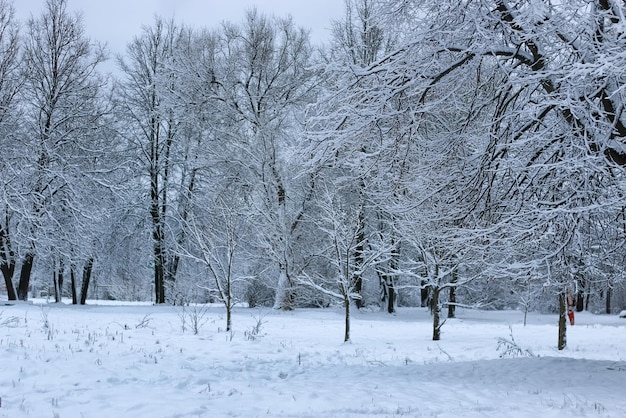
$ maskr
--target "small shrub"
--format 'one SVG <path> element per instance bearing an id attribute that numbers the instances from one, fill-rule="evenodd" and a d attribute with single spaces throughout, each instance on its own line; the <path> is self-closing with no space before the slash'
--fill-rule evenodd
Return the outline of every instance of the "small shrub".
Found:
<path id="1" fill-rule="evenodd" d="M 142 318 L 140 322 L 139 322 L 135 325 L 135 329 L 145 328 L 148 327 L 152 319 L 150 316 L 152 315 L 150 314 L 151 313 L 147 314 Z"/>
<path id="2" fill-rule="evenodd" d="M 7 317 L 7 318 L 3 317 L 3 315 L 4 311 L 0 311 L 0 326 L 13 327 L 14 327 L 18 326 L 20 321 L 18 317 L 14 316 Z"/>
<path id="3" fill-rule="evenodd" d="M 501 351 L 500 358 L 517 357 L 535 357 L 531 350 L 521 348 L 515 340 L 513 334 L 512 328 L 509 324 L 510 338 L 508 339 L 500 337 L 497 344 L 497 351 Z"/>
<path id="4" fill-rule="evenodd" d="M 259 314 L 258 316 L 252 316 L 256 321 L 254 325 L 244 332 L 244 337 L 249 341 L 253 341 L 262 336 L 261 332 L 263 325 L 267 322 L 264 319 L 264 315 Z"/>
<path id="5" fill-rule="evenodd" d="M 187 326 L 192 331 L 194 335 L 198 335 L 202 327 L 205 325 L 209 318 L 207 316 L 209 308 L 207 305 L 201 305 L 195 304 L 187 306 L 183 303 L 179 316 L 181 323 L 181 328 L 183 333 L 187 330 Z"/>

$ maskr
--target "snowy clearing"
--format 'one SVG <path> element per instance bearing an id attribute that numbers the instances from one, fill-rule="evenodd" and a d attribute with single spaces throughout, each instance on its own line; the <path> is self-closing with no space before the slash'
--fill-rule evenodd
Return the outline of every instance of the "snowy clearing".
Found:
<path id="1" fill-rule="evenodd" d="M 223 416 L 246 417 L 268 416 L 275 417 L 489 417 L 496 416 L 539 417 L 582 416 L 621 417 L 626 415 L 626 321 L 616 316 L 577 314 L 575 327 L 568 327 L 568 349 L 558 353 L 556 316 L 530 314 L 525 328 L 521 311 L 492 312 L 459 310 L 458 318 L 446 321 L 441 342 L 431 342 L 431 317 L 426 309 L 406 307 L 393 316 L 378 312 L 354 312 L 351 343 L 342 344 L 343 318 L 341 309 L 282 311 L 236 308 L 232 333 L 224 333 L 225 316 L 221 308 L 185 308 L 147 305 L 96 305 L 88 306 L 17 303 L 0 307 L 0 417 L 206 417 Z M 193 334 L 193 318 L 201 320 L 198 336 Z"/>

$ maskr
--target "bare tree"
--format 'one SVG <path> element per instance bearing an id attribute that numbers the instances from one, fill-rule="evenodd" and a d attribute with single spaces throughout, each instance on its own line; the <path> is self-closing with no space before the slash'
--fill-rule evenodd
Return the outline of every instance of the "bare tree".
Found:
<path id="1" fill-rule="evenodd" d="M 325 236 L 326 247 L 321 250 L 317 256 L 324 259 L 328 264 L 328 271 L 319 273 L 310 273 L 306 272 L 299 278 L 300 282 L 342 303 L 345 315 L 344 343 L 350 340 L 351 306 L 361 298 L 358 286 L 358 280 L 361 276 L 362 270 L 370 268 L 383 261 L 390 249 L 386 248 L 370 249 L 357 259 L 354 255 L 357 248 L 364 247 L 362 241 L 362 228 L 360 224 L 362 221 L 354 207 L 341 201 L 341 196 L 335 193 L 335 187 L 331 184 L 326 187 L 321 186 L 322 193 L 318 200 L 318 207 L 321 213 L 312 220 Z"/>
<path id="2" fill-rule="evenodd" d="M 175 178 L 180 172 L 181 121 L 185 114 L 179 110 L 178 103 L 172 99 L 180 89 L 180 83 L 173 64 L 177 51 L 184 48 L 183 43 L 188 40 L 188 31 L 174 22 L 156 18 L 152 26 L 144 27 L 142 35 L 136 38 L 127 46 L 127 56 L 118 60 L 124 76 L 118 87 L 120 118 L 126 122 L 121 129 L 136 157 L 144 170 L 142 176 L 149 186 L 148 212 L 150 217 L 153 252 L 155 303 L 166 303 L 166 284 L 175 282 L 178 267 L 178 259 L 174 249 L 176 239 L 172 236 L 169 219 L 175 214 L 172 203 L 177 193 Z"/>
<path id="3" fill-rule="evenodd" d="M 11 172 L 12 151 L 15 147 L 16 137 L 14 133 L 18 131 L 16 105 L 15 97 L 22 82 L 19 71 L 19 47 L 18 26 L 15 20 L 13 7 L 10 2 L 4 0 L 0 2 L 0 146 L 3 156 L 0 166 L 1 188 L 4 199 L 2 214 L 0 221 L 0 269 L 4 278 L 8 299 L 17 300 L 13 279 L 16 266 L 16 252 L 13 235 L 15 226 L 14 211 L 9 202 L 14 200 L 14 189 L 16 185 L 12 185 L 11 179 L 15 179 L 16 173 Z"/>
<path id="4" fill-rule="evenodd" d="M 448 92 L 446 103 L 455 107 L 462 91 L 453 87 L 472 68 L 489 71 L 498 82 L 491 90 L 492 101 L 478 103 L 490 118 L 468 119 L 469 124 L 480 123 L 486 135 L 476 143 L 471 161 L 479 161 L 473 175 L 468 176 L 463 198 L 470 204 L 462 220 L 474 236 L 482 235 L 482 247 L 493 255 L 496 248 L 501 257 L 486 257 L 504 270 L 504 262 L 515 266 L 516 274 L 525 275 L 538 265 L 548 265 L 553 274 L 546 277 L 546 284 L 552 284 L 557 293 L 561 293 L 565 283 L 576 280 L 572 272 L 586 270 L 583 255 L 590 252 L 592 240 L 582 238 L 619 213 L 624 158 L 622 140 L 626 133 L 622 114 L 623 100 L 620 87 L 623 78 L 611 51 L 622 50 L 621 30 L 623 5 L 617 2 L 600 0 L 593 2 L 570 2 L 556 6 L 546 2 L 525 1 L 513 3 L 505 1 L 466 2 L 395 2 L 390 10 L 402 12 L 414 20 L 415 36 L 384 61 L 369 69 L 369 74 L 379 74 L 379 70 L 389 69 L 388 88 L 406 90 L 422 83 L 418 97 L 427 98 L 435 92 Z M 533 241 L 537 244 L 533 247 L 526 245 L 526 252 L 514 254 L 508 252 L 518 244 Z M 413 64 L 400 70 L 409 59 Z M 476 66 L 477 61 L 489 66 Z"/>
<path id="5" fill-rule="evenodd" d="M 78 226 L 73 220 L 89 218 L 87 206 L 82 205 L 83 197 L 93 196 L 93 190 L 84 189 L 80 183 L 92 178 L 85 170 L 94 169 L 93 163 L 99 154 L 91 152 L 94 148 L 99 150 L 95 140 L 105 110 L 102 106 L 100 93 L 104 83 L 96 71 L 96 66 L 106 58 L 101 47 L 92 43 L 85 37 L 81 16 L 68 13 L 66 0 L 48 0 L 41 15 L 30 19 L 27 24 L 24 51 L 24 72 L 25 82 L 21 97 L 25 107 L 25 135 L 30 139 L 24 174 L 31 176 L 24 182 L 27 186 L 30 209 L 24 220 L 23 232 L 27 238 L 23 255 L 17 296 L 23 300 L 27 299 L 31 272 L 36 254 L 43 255 L 52 248 L 58 248 L 62 242 L 74 241 L 75 237 L 70 237 L 70 230 Z"/>
<path id="6" fill-rule="evenodd" d="M 373 174 L 367 156 L 378 151 L 379 131 L 361 125 L 359 133 L 344 128 L 331 134 L 350 145 L 343 147 L 346 154 L 332 160 L 334 168 L 343 171 L 342 175 L 346 180 L 346 185 L 338 184 L 343 193 L 352 193 L 355 203 L 359 208 L 360 225 L 362 229 L 359 233 L 361 245 L 357 246 L 353 255 L 357 264 L 363 261 L 363 255 L 369 245 L 365 238 L 369 231 L 377 231 L 376 238 L 382 241 L 392 242 L 394 250 L 388 266 L 377 266 L 383 304 L 388 312 L 394 313 L 396 302 L 395 272 L 391 271 L 397 268 L 400 251 L 400 241 L 395 234 L 394 217 L 385 210 L 385 204 L 378 205 L 393 196 L 376 195 L 376 191 L 369 187 L 372 175 L 382 174 L 377 170 Z M 336 94 L 337 89 L 346 90 L 342 94 L 350 95 L 361 87 L 357 81 L 361 70 L 371 65 L 391 49 L 395 40 L 385 28 L 380 18 L 380 2 L 373 0 L 345 0 L 345 18 L 333 21 L 330 53 L 326 60 L 332 64 L 327 66 L 326 75 L 328 79 L 326 87 L 332 97 Z M 363 276 L 355 277 L 357 293 L 363 295 Z M 327 103 L 322 101 L 322 107 L 331 109 L 336 106 L 336 100 L 331 100 Z M 357 299 L 357 307 L 361 307 L 365 300 Z M 321 129 L 335 129 L 337 125 L 331 125 Z M 357 269 L 357 274 L 362 274 L 362 269 Z M 390 170 L 394 170 L 398 165 L 394 165 Z M 322 128 L 316 126 L 314 130 Z"/>
<path id="7" fill-rule="evenodd" d="M 210 280 L 201 280 L 196 285 L 214 295 L 224 306 L 226 310 L 226 331 L 232 331 L 232 310 L 237 300 L 234 293 L 235 286 L 242 280 L 241 273 L 241 268 L 238 264 L 241 258 L 241 243 L 246 235 L 246 215 L 236 194 L 228 196 L 223 195 L 213 202 L 210 210 L 200 209 L 195 216 L 191 217 L 187 225 L 188 230 L 189 242 L 183 250 L 186 256 L 204 265 L 210 276 Z"/>
<path id="8" fill-rule="evenodd" d="M 224 103 L 228 106 L 237 136 L 232 143 L 238 150 L 236 165 L 246 168 L 244 173 L 246 184 L 254 189 L 252 205 L 258 232 L 258 247 L 277 268 L 278 282 L 274 307 L 278 309 L 292 309 L 294 305 L 293 279 L 297 271 L 294 243 L 301 223 L 300 209 L 309 194 L 300 192 L 301 180 L 293 180 L 289 174 L 294 162 L 289 151 L 299 143 L 301 127 L 300 119 L 304 105 L 310 101 L 315 82 L 311 68 L 311 51 L 307 33 L 294 25 L 291 19 L 269 18 L 254 10 L 247 12 L 243 25 L 225 24 L 221 31 L 221 53 L 224 58 L 215 75 L 214 85 L 219 86 L 219 93 Z"/>

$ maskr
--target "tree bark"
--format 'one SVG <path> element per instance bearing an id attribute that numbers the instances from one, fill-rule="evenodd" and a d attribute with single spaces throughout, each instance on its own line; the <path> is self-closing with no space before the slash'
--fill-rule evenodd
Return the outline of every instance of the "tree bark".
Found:
<path id="1" fill-rule="evenodd" d="M 363 281 L 362 274 L 362 267 L 364 263 L 365 239 L 365 222 L 364 205 L 362 202 L 361 204 L 358 216 L 358 220 L 357 245 L 355 249 L 354 260 L 355 272 L 353 276 L 353 284 L 354 292 L 362 297 L 362 285 Z M 359 309 L 364 306 L 364 302 L 363 297 L 356 300 L 356 307 Z M 361 195 L 363 195 L 363 191 L 364 186 L 363 181 L 361 181 Z M 361 200 L 363 201 L 365 197 L 361 196 Z"/>
<path id="2" fill-rule="evenodd" d="M 431 303 L 433 315 L 433 341 L 439 341 L 441 336 L 440 331 L 441 326 L 440 319 L 440 313 L 439 298 L 440 288 L 437 286 L 432 286 L 432 298 Z"/>
<path id="3" fill-rule="evenodd" d="M 55 291 L 55 302 L 58 303 L 62 302 L 62 291 L 64 279 L 64 267 L 62 262 L 59 262 L 58 271 L 55 266 L 53 276 Z"/>
<path id="4" fill-rule="evenodd" d="M 75 270 L 73 265 L 70 269 L 71 292 L 72 294 L 72 305 L 76 305 L 78 301 L 76 287 L 76 285 Z"/>
<path id="5" fill-rule="evenodd" d="M 17 300 L 17 296 L 15 290 L 12 279 L 14 274 L 15 266 L 15 262 L 11 261 L 7 262 L 3 261 L 0 264 L 0 269 L 4 277 L 6 287 L 7 291 L 8 300 L 13 301 Z"/>
<path id="6" fill-rule="evenodd" d="M 427 307 L 431 308 L 430 301 L 430 286 L 426 285 L 426 281 L 422 280 L 421 285 L 421 307 Z"/>
<path id="7" fill-rule="evenodd" d="M 400 251 L 398 247 L 396 247 L 397 243 L 394 232 L 392 238 L 391 242 L 394 249 L 392 250 L 391 254 L 391 258 L 389 264 L 389 272 L 385 276 L 385 287 L 387 299 L 387 312 L 391 314 L 395 313 L 396 301 L 395 276 L 397 272 L 399 267 L 399 263 Z"/>
<path id="8" fill-rule="evenodd" d="M 8 300 L 13 301 L 17 299 L 17 297 L 13 283 L 13 277 L 15 270 L 15 256 L 13 251 L 12 251 L 10 239 L 8 235 L 8 225 L 9 219 L 7 215 L 7 232 L 0 224 L 0 269 L 2 272 L 4 278 L 7 291 Z"/>
<path id="9" fill-rule="evenodd" d="M 290 277 L 289 268 L 289 246 L 290 238 L 287 226 L 286 209 L 286 190 L 284 186 L 282 177 L 276 167 L 275 156 L 270 157 L 270 167 L 272 176 L 275 182 L 278 222 L 280 233 L 278 253 L 280 254 L 278 262 L 279 268 L 278 288 L 275 297 L 274 309 L 291 310 L 294 308 L 294 291 Z"/>
<path id="10" fill-rule="evenodd" d="M 391 273 L 384 273 L 378 272 L 379 279 L 382 290 L 381 302 L 383 303 L 383 309 L 391 314 L 395 313 L 396 299 L 396 294 L 393 276 Z"/>
<path id="11" fill-rule="evenodd" d="M 232 328 L 232 310 L 233 304 L 232 285 L 231 266 L 229 265 L 226 284 L 226 289 L 227 293 L 226 298 L 226 308 L 227 312 L 226 325 L 226 332 L 230 332 Z M 232 260 L 232 256 L 230 259 Z"/>
<path id="12" fill-rule="evenodd" d="M 607 287 L 605 301 L 605 313 L 610 315 L 612 310 L 611 307 L 612 289 L 609 285 L 609 287 Z"/>
<path id="13" fill-rule="evenodd" d="M 34 261 L 35 255 L 29 251 L 24 257 L 21 268 L 20 275 L 20 279 L 18 284 L 17 295 L 19 300 L 24 301 L 28 301 L 28 293 L 30 281 L 31 273 Z"/>
<path id="14" fill-rule="evenodd" d="M 163 229 L 161 224 L 157 188 L 156 183 L 153 187 L 152 194 L 151 215 L 153 226 L 153 253 L 154 271 L 155 303 L 160 304 L 165 303 L 165 262 Z M 155 178 L 153 182 L 157 181 Z"/>
<path id="15" fill-rule="evenodd" d="M 564 291 L 559 293 L 558 301 L 559 299 L 559 309 L 558 332 L 558 350 L 562 350 L 565 349 L 567 341 L 566 338 L 566 315 L 567 311 L 566 300 L 566 296 Z"/>
<path id="16" fill-rule="evenodd" d="M 54 291 L 55 303 L 59 303 L 60 301 L 59 292 L 59 288 L 57 276 L 57 271 L 55 266 L 53 269 L 53 279 Z"/>
<path id="17" fill-rule="evenodd" d="M 587 290 L 587 284 L 586 280 L 582 279 L 581 279 L 579 280 L 578 281 L 578 291 L 576 297 L 576 312 L 582 312 L 585 308 L 585 294 L 588 293 Z"/>
<path id="18" fill-rule="evenodd" d="M 87 297 L 88 289 L 91 277 L 94 259 L 90 257 L 85 265 L 83 271 L 83 276 L 82 280 L 81 293 L 80 304 L 85 306 Z"/>
<path id="19" fill-rule="evenodd" d="M 287 274 L 287 267 L 282 264 L 278 266 L 280 271 L 275 298 L 274 309 L 279 309 L 288 311 L 293 309 L 294 300 L 294 296 L 291 281 Z"/>
<path id="20" fill-rule="evenodd" d="M 387 312 L 391 314 L 395 313 L 395 289 L 393 281 L 393 279 L 391 279 L 387 284 Z"/>
<path id="21" fill-rule="evenodd" d="M 165 303 L 165 291 L 164 268 L 162 255 L 161 250 L 161 246 L 159 243 L 155 243 L 154 254 L 154 264 L 155 262 L 154 271 L 155 300 L 156 304 L 161 304 Z"/>
<path id="22" fill-rule="evenodd" d="M 344 297 L 345 319 L 345 325 L 344 342 L 348 342 L 350 339 L 350 299 L 349 295 L 345 294 Z"/>
<path id="23" fill-rule="evenodd" d="M 64 264 L 62 260 L 61 260 L 59 264 L 59 269 L 57 278 L 59 289 L 59 302 L 62 302 L 62 296 L 63 298 L 62 292 L 64 281 L 65 276 L 64 275 Z"/>
<path id="24" fill-rule="evenodd" d="M 157 117 L 153 116 L 150 124 L 153 130 L 150 139 L 151 154 L 150 181 L 150 193 L 151 199 L 150 210 L 150 214 L 152 222 L 154 275 L 155 299 L 155 303 L 160 304 L 165 303 L 165 284 L 166 262 L 164 243 L 164 236 L 161 213 L 166 211 L 160 200 L 159 163 L 159 122 Z"/>
<path id="25" fill-rule="evenodd" d="M 456 283 L 458 283 L 458 272 L 456 268 L 452 271 L 452 285 L 449 290 L 449 294 L 448 313 L 447 318 L 455 318 L 455 310 L 457 301 L 456 296 Z"/>

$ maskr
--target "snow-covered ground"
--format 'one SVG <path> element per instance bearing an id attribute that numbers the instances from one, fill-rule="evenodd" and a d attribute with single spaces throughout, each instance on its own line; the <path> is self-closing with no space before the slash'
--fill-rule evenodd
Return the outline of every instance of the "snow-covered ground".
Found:
<path id="1" fill-rule="evenodd" d="M 441 342 L 431 341 L 431 317 L 426 309 L 402 309 L 394 316 L 378 312 L 354 312 L 351 343 L 343 343 L 343 317 L 340 309 L 283 311 L 238 308 L 234 313 L 232 333 L 224 331 L 226 314 L 217 306 L 207 309 L 198 335 L 192 334 L 190 320 L 203 314 L 202 309 L 144 305 L 96 305 L 82 306 L 18 303 L 9 306 L 0 301 L 0 417 L 346 417 L 525 417 L 626 416 L 626 319 L 582 313 L 576 316 L 576 326 L 568 328 L 568 349 L 557 352 L 556 316 L 531 314 L 523 327 L 523 313 L 458 310 L 458 318 L 446 321 Z M 253 332 L 260 320 L 259 333 Z"/>

